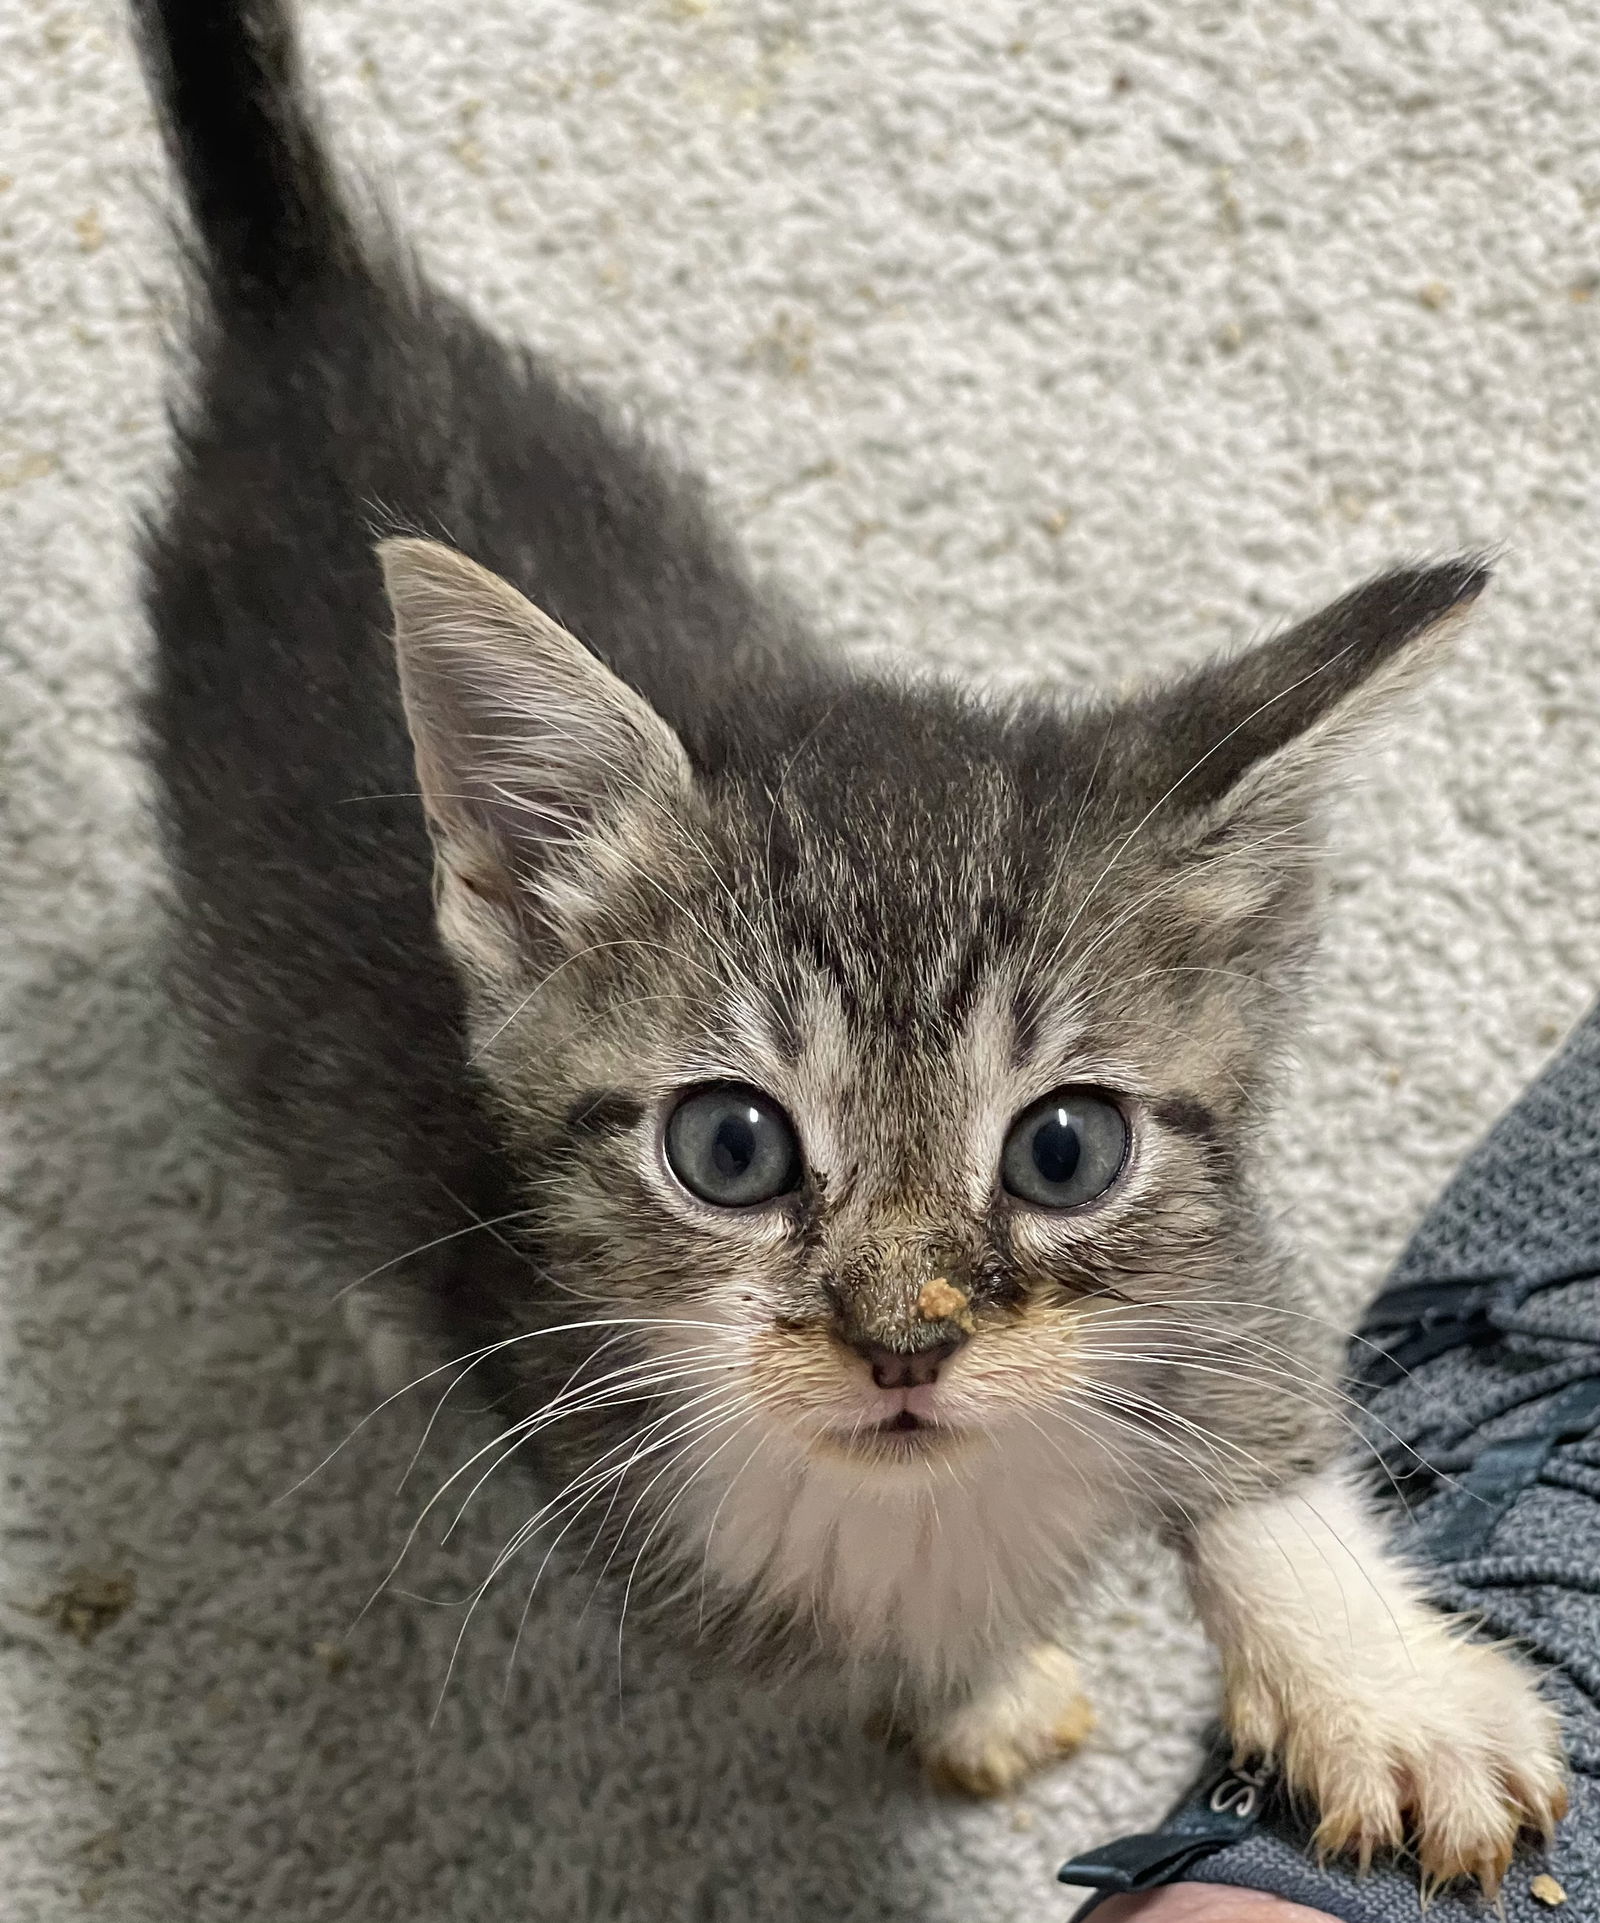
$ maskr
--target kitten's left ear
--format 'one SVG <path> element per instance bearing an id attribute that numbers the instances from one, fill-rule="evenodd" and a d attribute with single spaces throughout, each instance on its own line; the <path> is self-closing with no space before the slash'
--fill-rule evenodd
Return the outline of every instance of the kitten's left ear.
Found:
<path id="1" fill-rule="evenodd" d="M 1473 556 L 1434 567 L 1399 570 L 1367 583 L 1300 625 L 1136 700 L 1122 711 L 1126 732 L 1112 750 L 1126 757 L 1124 783 L 1136 826 L 1163 841 L 1178 870 L 1174 889 L 1163 901 L 1197 956 L 1243 975 L 1253 965 L 1269 966 L 1303 954 L 1311 929 L 1313 828 L 1321 799 L 1350 753 L 1389 714 L 1401 696 L 1440 664 L 1452 634 L 1490 578 L 1486 563 Z"/>
<path id="2" fill-rule="evenodd" d="M 1436 566 L 1397 570 L 1364 584 L 1303 623 L 1239 655 L 1223 658 L 1132 704 L 1150 781 L 1159 783 L 1173 815 L 1221 824 L 1248 816 L 1303 810 L 1332 766 L 1440 663 L 1457 628 L 1491 577 L 1484 559 L 1471 556 Z"/>
<path id="3" fill-rule="evenodd" d="M 414 748 L 419 785 L 436 851 L 439 922 L 446 941 L 473 967 L 499 972 L 512 962 L 553 883 L 571 877 L 572 859 L 595 833 L 637 811 L 680 805 L 690 792 L 690 767 L 679 739 L 649 705 L 574 637 L 498 576 L 438 543 L 414 537 L 382 541 L 378 553 L 393 613 L 400 682 Z"/>

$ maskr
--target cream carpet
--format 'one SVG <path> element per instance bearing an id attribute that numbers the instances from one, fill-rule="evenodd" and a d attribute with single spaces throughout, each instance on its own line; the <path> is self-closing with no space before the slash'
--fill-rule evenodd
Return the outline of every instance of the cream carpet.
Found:
<path id="1" fill-rule="evenodd" d="M 1600 501 L 1600 37 L 1580 0 L 1202 0 L 1178 6 L 1011 0 L 311 0 L 306 32 L 343 149 L 380 182 L 444 281 L 629 404 L 708 468 L 732 521 L 848 645 L 1080 685 L 1193 658 L 1311 606 L 1392 558 L 1503 543 L 1502 576 L 1455 665 L 1336 813 L 1328 952 L 1278 1145 L 1277 1188 L 1333 1315 L 1360 1302 L 1459 1153 L 1550 1050 L 1600 979 Z M 574 1578 L 547 1578 L 505 1682 L 520 1593 L 484 1605 L 445 1684 L 465 1595 L 517 1516 L 516 1491 L 494 1488 L 357 1623 L 434 1479 L 432 1458 L 396 1493 L 427 1408 L 391 1409 L 293 1494 L 375 1400 L 328 1301 L 345 1278 L 317 1267 L 183 1072 L 179 1025 L 159 995 L 158 884 L 129 737 L 141 645 L 130 534 L 164 462 L 162 329 L 176 290 L 160 217 L 166 181 L 118 8 L 107 0 L 14 0 L 0 12 L 0 809 L 4 810 L 3 1268 L 0 1272 L 0 1918 L 453 1920 L 555 1923 L 1044 1923 L 1072 1907 L 1050 1876 L 1063 1851 L 1152 1816 L 1183 1778 L 1211 1679 L 1160 1564 L 1122 1570 L 1083 1628 L 1102 1729 L 1085 1754 L 1020 1798 L 984 1809 L 939 1803 L 874 1751 L 685 1680 L 623 1644 Z"/>

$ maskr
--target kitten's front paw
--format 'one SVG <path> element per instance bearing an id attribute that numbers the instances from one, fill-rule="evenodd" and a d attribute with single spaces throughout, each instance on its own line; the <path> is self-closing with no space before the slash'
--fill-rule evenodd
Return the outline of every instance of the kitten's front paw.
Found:
<path id="1" fill-rule="evenodd" d="M 1077 1749 L 1094 1728 L 1095 1714 L 1082 1692 L 1075 1663 L 1054 1645 L 1041 1645 L 1009 1676 L 975 1695 L 918 1746 L 925 1772 L 937 1787 L 973 1796 L 995 1796 L 1010 1790 L 1032 1774 Z"/>
<path id="2" fill-rule="evenodd" d="M 1400 1673 L 1364 1674 L 1359 1650 L 1345 1676 L 1274 1677 L 1258 1672 L 1234 1672 L 1228 1679 L 1226 1718 L 1238 1756 L 1266 1756 L 1279 1763 L 1292 1790 L 1315 1804 L 1321 1815 L 1313 1841 L 1324 1854 L 1351 1853 L 1365 1869 L 1375 1856 L 1410 1843 L 1428 1886 L 1474 1877 L 1489 1897 L 1496 1893 L 1524 1828 L 1549 1836 L 1566 1808 L 1565 1772 L 1557 1719 L 1526 1667 L 1496 1648 L 1457 1639 L 1441 1618 L 1423 1637 L 1407 1637 L 1407 1665 Z"/>

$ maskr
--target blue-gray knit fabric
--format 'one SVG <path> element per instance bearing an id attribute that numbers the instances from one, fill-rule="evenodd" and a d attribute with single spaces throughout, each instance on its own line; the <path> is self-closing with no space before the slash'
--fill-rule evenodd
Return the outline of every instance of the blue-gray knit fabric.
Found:
<path id="1" fill-rule="evenodd" d="M 1430 1591 L 1443 1606 L 1470 1614 L 1489 1635 L 1512 1637 L 1548 1669 L 1547 1692 L 1562 1712 L 1572 1771 L 1570 1811 L 1549 1850 L 1530 1849 L 1513 1865 L 1502 1900 L 1505 1923 L 1600 1922 L 1600 1012 L 1597 1005 L 1553 1064 L 1471 1155 L 1415 1234 L 1366 1324 L 1372 1339 L 1399 1352 L 1433 1345 L 1411 1310 L 1424 1284 L 1470 1306 L 1470 1320 L 1441 1328 L 1438 1353 L 1400 1372 L 1359 1342 L 1351 1364 L 1373 1419 L 1370 1433 L 1400 1485 L 1411 1517 L 1399 1516 L 1398 1539 L 1431 1572 Z M 1351 1923 L 1418 1923 L 1420 1890 L 1413 1866 L 1401 1861 L 1359 1877 L 1338 1867 L 1320 1868 L 1307 1856 L 1307 1828 L 1280 1805 L 1249 1835 L 1188 1867 L 1183 1879 L 1269 1891 Z M 1457 1889 L 1428 1906 L 1429 1923 L 1484 1923 L 1496 1913 L 1477 1893 Z M 1535 1477 L 1513 1493 L 1496 1490 L 1496 1467 L 1518 1466 Z M 1567 1899 L 1557 1910 L 1531 1892 L 1540 1872 L 1552 1875 Z"/>

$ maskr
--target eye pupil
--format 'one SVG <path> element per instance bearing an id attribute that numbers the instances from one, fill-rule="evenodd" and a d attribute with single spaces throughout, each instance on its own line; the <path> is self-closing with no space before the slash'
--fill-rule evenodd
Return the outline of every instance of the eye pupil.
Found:
<path id="1" fill-rule="evenodd" d="M 1048 1184 L 1057 1185 L 1068 1183 L 1076 1172 L 1082 1156 L 1082 1144 L 1078 1131 L 1065 1111 L 1058 1109 L 1038 1126 L 1033 1138 L 1033 1161 L 1041 1179 Z"/>
<path id="2" fill-rule="evenodd" d="M 760 1119 L 758 1112 L 751 1111 L 746 1115 L 729 1115 L 717 1128 L 711 1143 L 711 1161 L 718 1174 L 728 1180 L 737 1182 L 747 1175 L 756 1155 L 756 1129 Z"/>
<path id="3" fill-rule="evenodd" d="M 798 1187 L 803 1170 L 794 1126 L 777 1104 L 755 1090 L 738 1085 L 710 1085 L 685 1094 L 667 1120 L 663 1141 L 666 1162 L 680 1183 L 699 1199 L 723 1208 L 745 1208 L 768 1202 Z"/>

